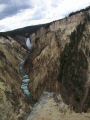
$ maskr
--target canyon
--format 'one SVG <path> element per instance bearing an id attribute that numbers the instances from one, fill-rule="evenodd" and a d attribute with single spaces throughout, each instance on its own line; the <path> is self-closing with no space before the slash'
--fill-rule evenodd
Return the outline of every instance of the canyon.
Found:
<path id="1" fill-rule="evenodd" d="M 52 107 L 52 113 L 56 112 L 55 114 L 50 114 L 54 117 L 49 118 L 49 113 L 46 119 L 47 114 L 42 117 L 37 117 L 41 114 L 38 110 L 45 112 L 49 112 L 47 110 L 40 108 L 36 109 L 42 102 L 38 102 L 41 100 L 46 99 L 45 106 L 49 106 L 49 110 L 51 105 L 55 106 L 58 100 L 54 101 L 53 99 L 57 98 L 60 95 L 62 99 L 64 106 L 68 106 L 66 110 L 68 114 L 72 108 L 73 113 L 70 115 L 75 116 L 70 118 L 72 120 L 78 120 L 74 117 L 78 115 L 80 119 L 85 119 L 85 115 L 88 114 L 89 117 L 90 115 L 90 59 L 90 6 L 88 9 L 84 10 L 74 13 L 63 19 L 51 22 L 51 23 L 34 27 L 33 26 L 29 29 L 25 28 L 17 30 L 7 32 L 3 33 L 0 33 L 0 119 L 3 120 L 52 120 L 50 119 L 56 120 L 56 116 L 53 115 L 59 115 L 57 120 L 61 120 L 60 115 L 64 113 L 58 113 L 61 111 L 57 111 L 58 107 Z M 28 33 L 31 37 L 33 45 L 33 49 L 25 66 L 29 74 L 31 81 L 29 88 L 33 96 L 33 100 L 28 100 L 21 90 L 20 86 L 22 81 L 22 77 L 19 70 L 19 66 L 20 62 L 24 60 L 27 56 L 28 52 L 27 48 L 25 44 L 25 34 Z M 35 117 L 30 118 L 30 112 L 33 111 L 33 115 L 36 110 L 40 113 Z M 88 112 L 81 116 L 79 113 L 81 112 Z M 43 92 L 48 91 L 44 98 Z M 52 97 L 48 98 L 48 93 Z M 37 104 L 36 106 L 34 111 L 34 105 Z M 88 116 L 87 120 L 90 119 Z M 49 104 L 50 100 L 52 102 Z M 31 105 L 33 101 L 33 106 Z M 54 93 L 54 95 L 51 94 Z M 59 104 L 56 105 L 59 106 Z M 60 110 L 63 111 L 65 110 Z"/>

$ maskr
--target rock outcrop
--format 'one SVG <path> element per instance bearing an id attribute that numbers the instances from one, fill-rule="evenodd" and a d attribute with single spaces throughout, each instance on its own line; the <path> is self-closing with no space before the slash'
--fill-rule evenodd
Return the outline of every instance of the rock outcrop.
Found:
<path id="1" fill-rule="evenodd" d="M 38 100 L 43 92 L 45 90 L 50 92 L 61 93 L 64 102 L 72 107 L 76 112 L 80 112 L 80 110 L 85 111 L 89 110 L 90 104 L 90 90 L 89 92 L 90 84 L 89 80 L 90 78 L 90 24 L 90 9 L 87 10 L 73 15 L 72 15 L 64 19 L 53 22 L 46 27 L 41 27 L 36 31 L 32 33 L 29 33 L 31 36 L 33 43 L 33 49 L 29 59 L 28 60 L 26 66 L 25 66 L 27 70 L 30 69 L 29 74 L 32 81 L 30 84 L 30 91 L 32 92 L 33 98 L 34 100 Z M 21 81 L 22 79 L 19 72 L 19 63 L 24 59 L 27 54 L 27 51 L 26 51 L 24 42 L 20 41 L 21 37 L 24 37 L 20 34 L 21 35 L 14 34 L 14 36 L 0 37 L 0 94 L 1 92 L 0 99 L 0 116 L 1 120 L 14 120 L 25 119 L 23 116 L 27 114 L 30 109 L 30 103 L 25 97 L 20 89 Z M 85 93 L 87 87 L 88 89 L 88 94 L 86 91 Z M 32 64 L 31 66 L 31 62 L 32 60 Z"/>
<path id="2" fill-rule="evenodd" d="M 90 118 L 90 113 L 81 113 L 83 114 L 79 113 L 75 113 L 74 111 L 71 111 L 69 106 L 64 103 L 60 95 L 61 94 L 58 94 L 50 92 L 51 93 L 47 92 L 44 92 L 39 100 L 37 104 L 35 104 L 33 108 L 31 113 L 30 114 L 27 118 L 27 120 L 89 120 Z"/>

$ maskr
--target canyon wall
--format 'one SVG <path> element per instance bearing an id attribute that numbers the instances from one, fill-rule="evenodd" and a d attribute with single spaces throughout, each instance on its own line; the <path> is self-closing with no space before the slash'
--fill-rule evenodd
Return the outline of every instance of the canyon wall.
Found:
<path id="1" fill-rule="evenodd" d="M 29 72 L 30 77 L 31 81 L 30 86 L 30 92 L 31 90 L 33 96 L 33 100 L 38 100 L 44 90 L 49 92 L 53 91 L 62 95 L 64 102 L 71 105 L 75 111 L 78 111 L 79 109 L 84 96 L 86 84 L 88 80 L 87 88 L 88 87 L 89 88 L 90 81 L 89 83 L 90 76 L 90 8 L 89 10 L 72 15 L 64 19 L 53 22 L 47 27 L 41 27 L 34 33 L 30 34 L 32 39 L 33 45 L 33 49 L 25 67 L 27 68 L 25 69 L 30 69 Z M 28 111 L 30 111 L 31 107 L 30 103 L 23 94 L 20 88 L 22 78 L 19 71 L 19 64 L 27 55 L 27 50 L 22 46 L 22 42 L 18 43 L 19 39 L 19 38 L 16 33 L 15 37 L 7 36 L 7 38 L 1 36 L 0 39 L 0 94 L 0 116 L 1 120 L 15 120 L 24 119 L 24 115 L 28 114 Z M 90 93 L 88 93 L 88 97 L 85 101 L 83 111 L 88 109 L 90 104 L 90 97 L 89 99 Z M 31 63 L 32 60 L 32 65 Z"/>

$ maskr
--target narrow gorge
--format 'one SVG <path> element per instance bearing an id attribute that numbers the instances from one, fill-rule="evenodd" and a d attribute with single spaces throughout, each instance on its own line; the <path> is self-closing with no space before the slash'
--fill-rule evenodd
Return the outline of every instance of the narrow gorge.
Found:
<path id="1" fill-rule="evenodd" d="M 70 120 L 74 120 L 75 116 L 79 116 L 76 120 L 90 120 L 90 89 L 89 91 L 90 85 L 90 7 L 85 10 L 82 10 L 78 12 L 74 13 L 63 19 L 55 21 L 45 25 L 35 26 L 25 28 L 4 33 L 0 33 L 0 120 L 61 120 L 60 116 L 62 112 L 69 111 L 69 113 L 71 108 L 73 112 L 70 116 Z M 24 39 L 26 33 L 30 34 L 33 44 L 33 49 L 31 54 L 25 66 L 26 70 L 29 71 L 29 76 L 31 80 L 29 88 L 33 96 L 33 100 L 28 100 L 23 93 L 20 88 L 22 80 L 22 77 L 19 70 L 19 66 L 20 62 L 24 60 L 27 55 L 27 50 Z M 51 118 L 47 117 L 47 114 L 40 117 L 41 114 L 45 111 L 44 107 L 46 107 L 49 106 L 49 112 L 51 109 Z M 64 107 L 61 111 L 60 115 L 58 109 L 60 101 L 64 101 L 60 103 L 62 103 Z M 84 112 L 86 114 L 81 116 L 79 112 Z M 50 106 L 53 106 L 50 110 Z M 29 114 L 31 111 L 31 117 Z M 41 105 L 43 107 L 40 107 L 40 103 Z M 89 116 L 85 118 L 85 116 Z M 33 108 L 32 104 L 33 102 Z"/>

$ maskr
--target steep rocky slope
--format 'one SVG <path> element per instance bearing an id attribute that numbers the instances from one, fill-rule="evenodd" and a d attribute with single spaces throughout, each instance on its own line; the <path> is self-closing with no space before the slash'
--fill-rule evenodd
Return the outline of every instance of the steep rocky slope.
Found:
<path id="1" fill-rule="evenodd" d="M 43 26 L 33 33 L 29 33 L 31 36 L 33 43 L 33 50 L 29 60 L 28 58 L 28 61 L 26 66 L 25 66 L 27 69 L 30 68 L 30 78 L 32 81 L 30 85 L 30 89 L 32 93 L 33 97 L 34 100 L 38 100 L 43 92 L 44 91 L 46 90 L 50 92 L 61 93 L 63 100 L 66 104 L 70 104 L 73 109 L 77 112 L 80 112 L 80 110 L 86 111 L 89 109 L 90 105 L 90 91 L 88 94 L 88 98 L 87 96 L 85 100 L 84 94 L 85 92 L 85 85 L 88 89 L 90 86 L 90 81 L 89 83 L 90 75 L 90 39 L 89 41 L 90 35 L 90 8 L 86 11 L 80 12 L 76 14 L 72 15 L 67 18 L 57 21 L 53 22 L 47 27 L 43 27 Z M 19 35 L 15 34 L 14 36 L 7 36 L 7 38 L 3 37 L 0 37 L 0 94 L 0 108 L 1 106 L 0 112 L 0 116 L 2 120 L 10 120 L 10 119 L 14 120 L 25 119 L 23 116 L 27 114 L 30 109 L 30 104 L 28 100 L 27 100 L 20 89 L 21 79 L 22 79 L 19 72 L 18 66 L 20 62 L 24 59 L 27 54 L 27 52 L 22 46 L 22 45 L 25 47 L 24 41 L 23 44 L 21 40 L 22 35 L 21 34 Z M 32 61 L 33 66 L 32 67 L 30 63 L 31 59 Z M 20 41 L 20 43 L 20 44 L 17 42 L 15 41 Z M 82 102 L 83 104 L 83 108 L 81 108 L 82 106 Z M 4 113 L 5 115 L 2 114 Z"/>
<path id="2" fill-rule="evenodd" d="M 18 67 L 19 63 L 19 61 L 23 58 L 25 54 L 25 50 L 21 47 L 22 46 L 13 40 L 14 39 L 8 38 L 11 40 L 6 39 L 2 37 L 0 37 L 0 120 L 17 120 L 19 118 L 23 117 L 24 114 L 26 114 L 27 110 L 30 109 L 30 108 L 26 102 L 26 100 L 25 100 L 23 95 L 20 89 L 21 79 L 21 78 Z"/>

